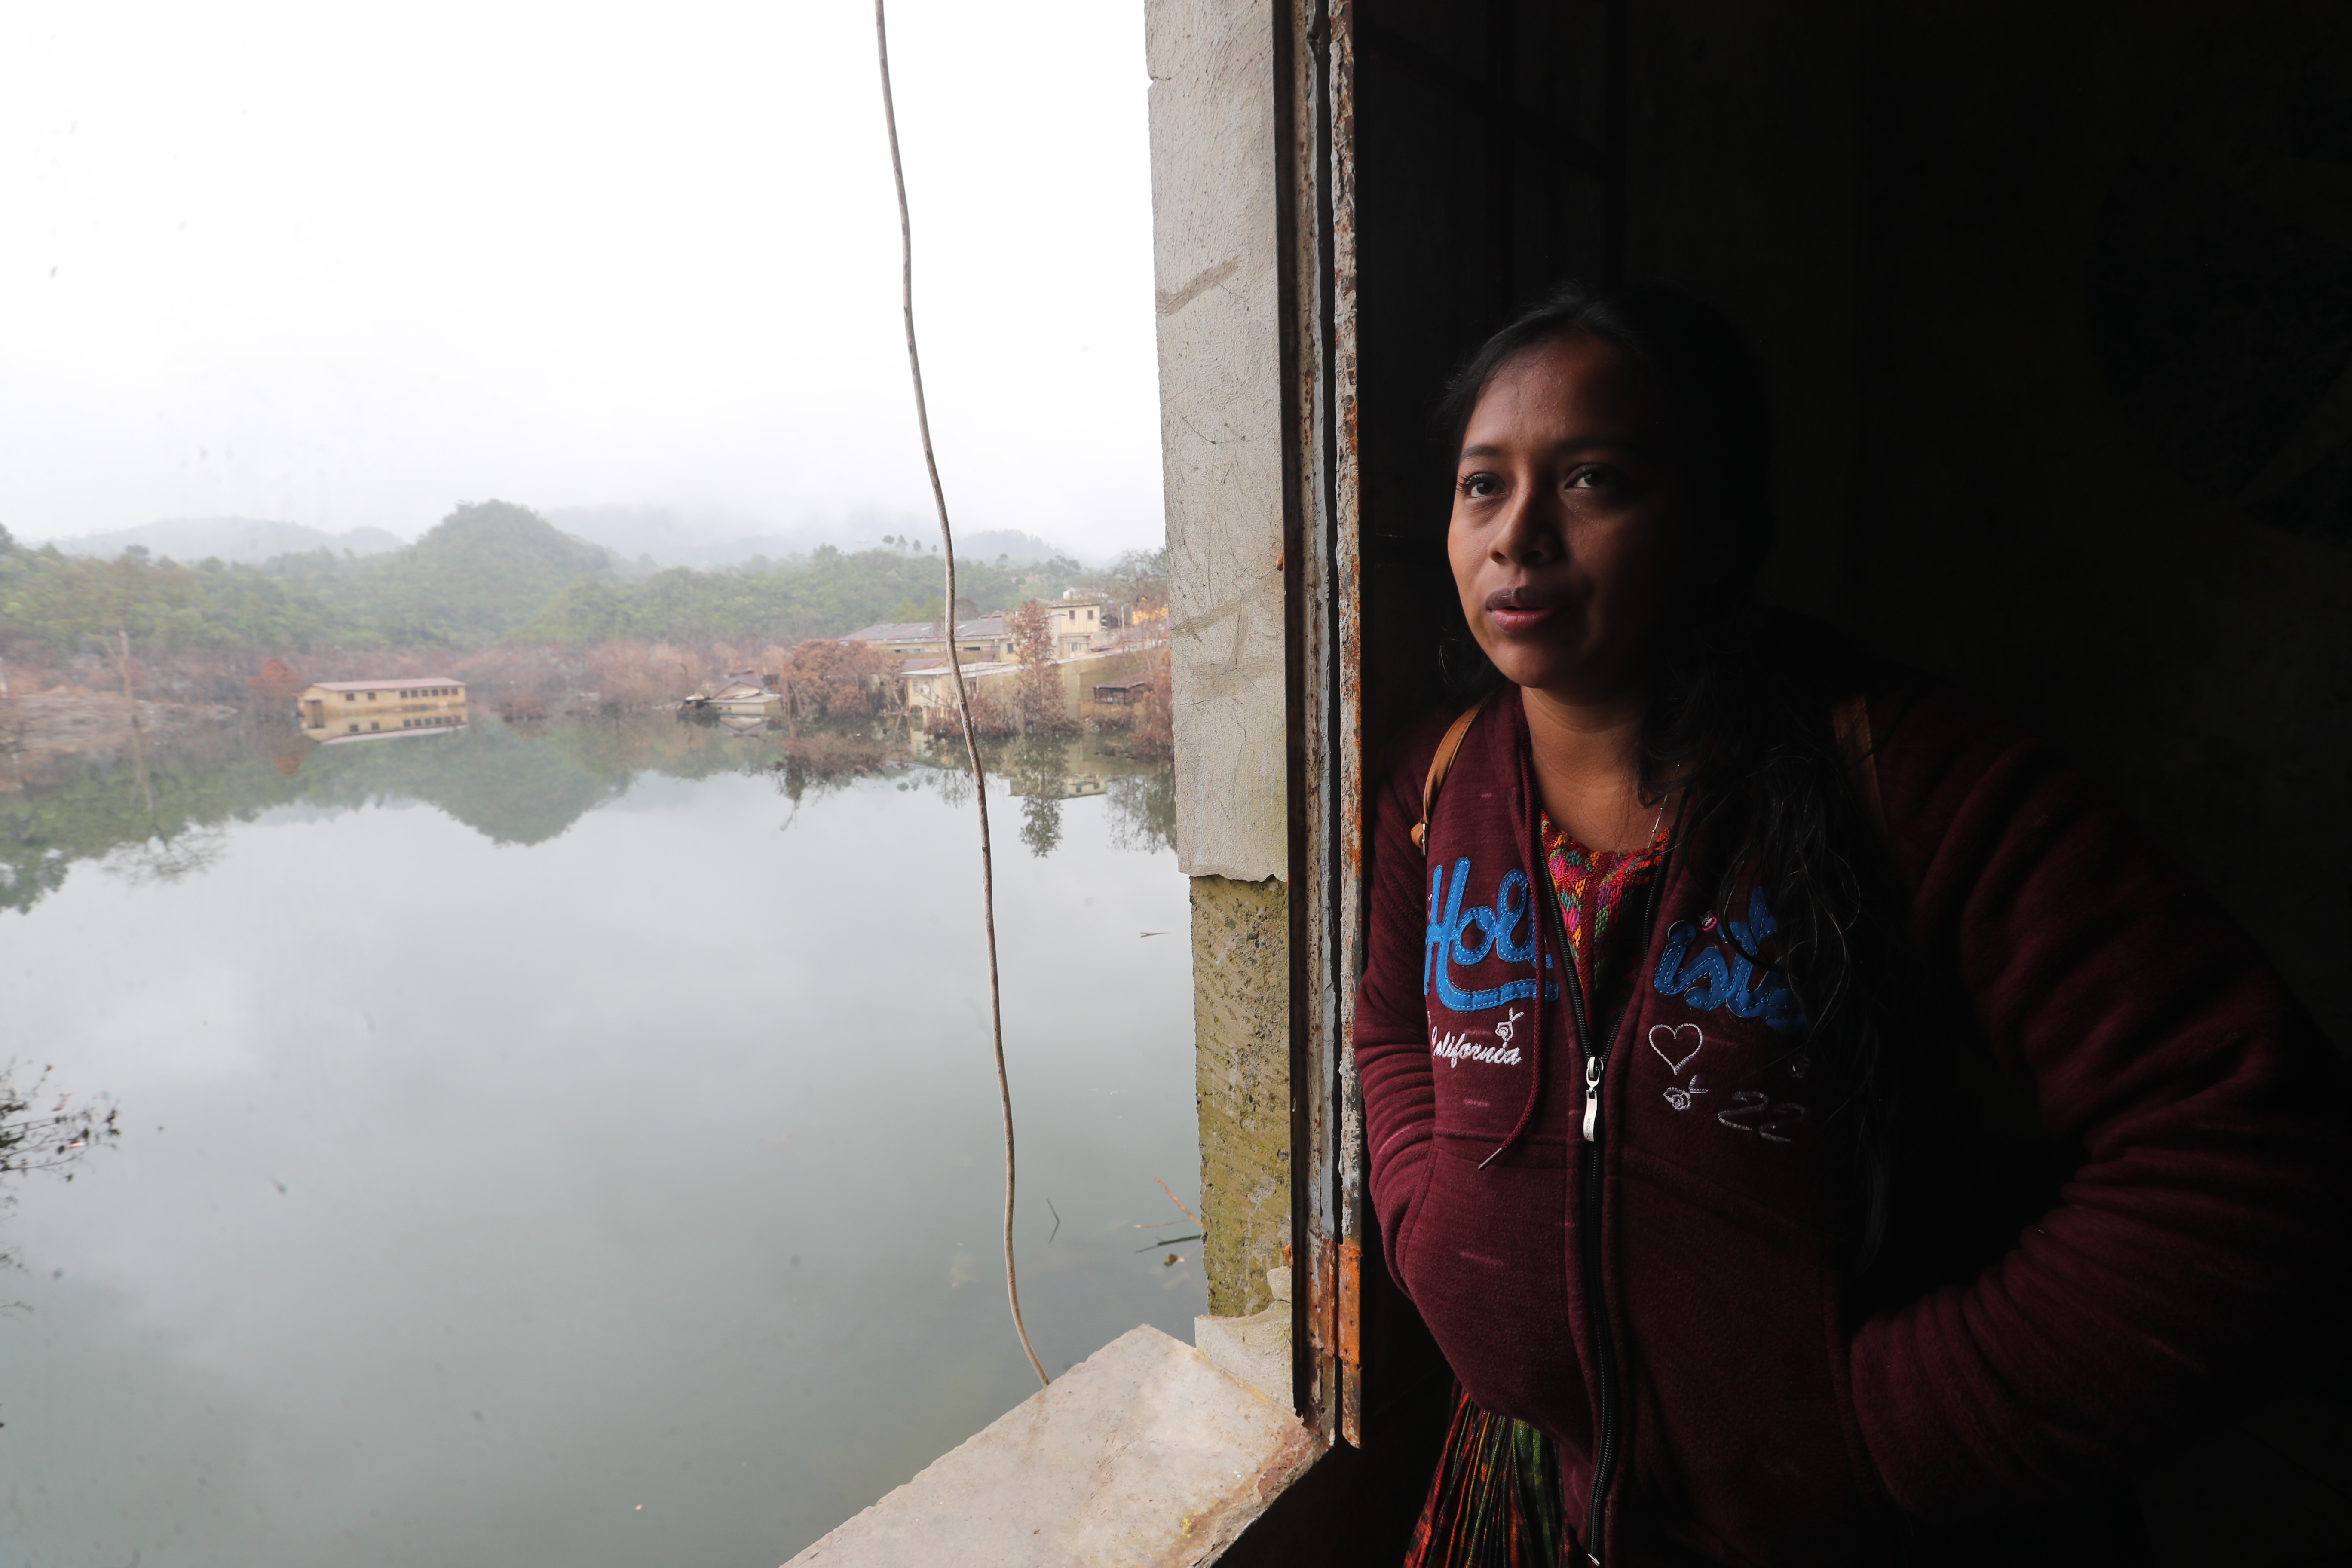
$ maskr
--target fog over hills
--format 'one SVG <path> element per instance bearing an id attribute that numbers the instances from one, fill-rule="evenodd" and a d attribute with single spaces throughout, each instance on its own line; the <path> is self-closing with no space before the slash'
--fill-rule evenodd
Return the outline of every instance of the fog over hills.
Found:
<path id="1" fill-rule="evenodd" d="M 777 531 L 739 518 L 698 517 L 655 506 L 550 508 L 538 513 L 564 533 L 605 549 L 625 574 L 649 558 L 656 567 L 688 566 L 707 569 L 803 557 L 825 545 L 854 553 L 886 542 L 921 553 L 936 552 L 936 530 L 924 519 L 868 517 L 830 526 Z M 213 557 L 230 563 L 260 564 L 278 557 L 325 550 L 358 557 L 379 556 L 404 549 L 411 542 L 380 528 L 363 527 L 337 533 L 289 521 L 232 517 L 167 520 L 105 532 L 50 541 L 66 554 L 110 560 L 134 545 L 154 556 L 193 564 Z M 1016 566 L 1084 556 L 1023 531 L 997 529 L 957 532 L 959 557 L 976 563 L 1003 560 Z"/>
<path id="2" fill-rule="evenodd" d="M 845 551 L 869 549 L 887 539 L 904 538 L 918 549 L 929 550 L 936 540 L 936 529 L 926 521 L 905 517 L 859 519 L 839 527 L 761 531 L 738 519 L 688 517 L 665 508 L 648 506 L 547 508 L 541 514 L 562 531 L 604 547 L 622 562 L 634 563 L 649 556 L 656 565 L 710 567 L 737 564 L 761 557 L 773 561 L 804 554 L 827 544 Z M 1076 554 L 1022 531 L 1000 529 L 957 533 L 959 557 L 991 562 L 1001 556 L 1018 565 Z"/>
<path id="3" fill-rule="evenodd" d="M 461 505 L 414 542 L 362 557 L 329 547 L 280 555 L 257 564 L 200 557 L 193 563 L 157 552 L 104 556 L 26 547 L 0 530 L 0 637 L 13 664 L 21 658 L 58 668 L 98 640 L 117 647 L 124 636 L 146 657 L 367 650 L 481 650 L 500 644 L 723 643 L 758 648 L 842 635 L 876 622 L 932 619 L 941 614 L 941 559 L 918 534 L 824 540 L 817 548 L 717 567 L 648 567 L 561 528 L 529 508 L 496 500 Z M 1148 557 L 1089 568 L 1015 531 L 978 531 L 961 542 L 959 615 L 972 615 L 1057 596 L 1073 588 L 1159 604 L 1166 592 L 1160 562 Z M 175 548 L 230 542 L 182 531 L 144 534 Z M 791 542 L 771 535 L 758 542 L 772 549 Z M 1045 559 L 1012 560 L 1013 549 Z"/>
<path id="4" fill-rule="evenodd" d="M 1002 557 L 1015 564 L 1035 563 L 1059 558 L 1076 560 L 1090 565 L 1101 564 L 1101 559 L 1089 552 L 1085 557 L 1030 534 L 1015 530 L 983 530 L 957 535 L 958 558 L 992 561 Z M 919 544 L 927 540 L 935 544 L 935 531 L 915 532 L 911 537 Z"/>
<path id="5" fill-rule="evenodd" d="M 237 563 L 258 563 L 278 556 L 326 549 L 364 557 L 400 549 L 406 542 L 383 529 L 361 527 L 337 534 L 293 522 L 231 517 L 167 520 L 111 531 L 52 541 L 64 553 L 110 559 L 132 546 L 144 547 L 153 555 L 194 563 L 209 557 Z"/>

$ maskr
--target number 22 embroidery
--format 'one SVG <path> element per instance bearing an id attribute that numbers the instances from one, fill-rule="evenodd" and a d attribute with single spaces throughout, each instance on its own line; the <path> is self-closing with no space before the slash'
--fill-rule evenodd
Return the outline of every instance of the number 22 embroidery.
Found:
<path id="1" fill-rule="evenodd" d="M 1793 1102 L 1774 1103 L 1765 1092 L 1751 1089 L 1733 1092 L 1730 1104 L 1717 1112 L 1717 1120 L 1725 1126 L 1756 1134 L 1766 1141 L 1786 1143 L 1794 1142 L 1793 1135 L 1806 1119 L 1806 1107 Z"/>

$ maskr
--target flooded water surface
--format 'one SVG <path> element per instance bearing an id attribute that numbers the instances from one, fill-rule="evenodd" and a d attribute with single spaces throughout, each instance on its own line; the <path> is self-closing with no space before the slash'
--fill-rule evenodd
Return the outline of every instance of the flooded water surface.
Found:
<path id="1" fill-rule="evenodd" d="M 968 779 L 859 736 L 791 742 L 655 719 L 509 727 L 478 713 L 464 731 L 313 748 L 289 733 L 249 732 L 52 770 L 0 796 L 0 1056 L 54 1068 L 54 1088 L 115 1098 L 125 1132 L 63 1181 L 26 1179 L 0 1228 L 19 1266 L 1 1278 L 0 1563 L 80 1568 L 549 1563 L 768 1568 L 1034 1391 L 1006 1319 L 997 1247 L 1001 1177 Z M 1204 1296 L 1187 1224 L 1153 1179 L 1192 1202 L 1196 1184 L 1185 887 L 1168 846 L 1166 775 L 1075 742 L 1008 756 L 992 790 L 1008 1043 L 1021 1141 L 1023 1292 L 1037 1349 L 1056 1373 L 1139 1321 L 1185 1336 Z"/>

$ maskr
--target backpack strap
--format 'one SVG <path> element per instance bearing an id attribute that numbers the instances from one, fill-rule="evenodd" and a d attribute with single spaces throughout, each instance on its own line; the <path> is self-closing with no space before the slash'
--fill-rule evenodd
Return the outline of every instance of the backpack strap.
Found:
<path id="1" fill-rule="evenodd" d="M 1425 856 L 1427 852 L 1426 837 L 1428 826 L 1437 795 L 1474 721 L 1492 700 L 1495 693 L 1491 691 L 1456 717 L 1441 739 L 1425 778 L 1422 816 L 1410 831 L 1412 842 Z"/>
<path id="2" fill-rule="evenodd" d="M 1839 701 L 1832 710 L 1832 721 L 1841 757 L 1853 789 L 1882 846 L 1891 847 L 1891 839 L 1874 761 L 1874 744 L 1865 696 L 1859 693 Z"/>

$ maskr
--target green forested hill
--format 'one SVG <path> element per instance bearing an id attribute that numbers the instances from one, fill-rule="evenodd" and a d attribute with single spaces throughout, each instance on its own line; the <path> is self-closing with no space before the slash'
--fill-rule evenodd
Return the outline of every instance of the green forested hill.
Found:
<path id="1" fill-rule="evenodd" d="M 126 632 L 141 648 L 299 648 L 339 634 L 332 615 L 308 584 L 253 567 L 231 567 L 213 560 L 193 567 L 130 552 L 110 561 L 68 557 L 50 545 L 37 552 L 21 549 L 0 528 L 0 655 L 23 658 L 28 651 L 72 649 L 87 640 Z"/>
<path id="2" fill-rule="evenodd" d="M 604 549 L 564 534 L 528 508 L 497 500 L 462 506 L 412 546 L 363 559 L 320 551 L 248 566 L 209 560 L 190 566 L 133 549 L 108 562 L 21 548 L 0 528 L 0 656 L 64 653 L 126 630 L 140 651 L 296 652 L 316 648 L 475 649 L 502 641 L 603 641 L 613 637 L 789 641 L 841 635 L 878 620 L 935 618 L 942 601 L 939 557 L 897 547 L 846 553 L 826 547 L 805 558 L 707 571 L 683 568 L 628 578 Z M 1012 606 L 1029 597 L 1052 597 L 1087 574 L 1068 559 L 1016 564 L 1002 561 L 961 563 L 960 595 L 968 613 Z"/>
<path id="3" fill-rule="evenodd" d="M 367 559 L 319 583 L 320 597 L 381 644 L 415 647 L 471 647 L 499 640 L 569 585 L 609 579 L 614 567 L 605 550 L 562 533 L 535 513 L 503 500 L 462 506 L 412 545 L 399 552 Z"/>
<path id="4" fill-rule="evenodd" d="M 612 576 L 614 565 L 604 550 L 564 535 L 527 509 L 497 500 L 461 507 L 413 545 L 362 559 L 324 551 L 284 556 L 257 566 L 207 560 L 191 566 L 131 548 L 110 561 L 68 556 L 52 546 L 26 551 L 0 530 L 0 647 L 27 637 L 58 651 L 123 630 L 142 649 L 302 649 L 327 643 L 348 647 L 475 647 L 497 641 L 570 584 Z"/>
<path id="5" fill-rule="evenodd" d="M 764 569 L 753 565 L 713 571 L 676 568 L 626 582 L 604 578 L 580 581 L 561 593 L 517 633 L 519 638 L 550 641 L 767 638 L 775 642 L 840 635 L 877 622 L 937 618 L 944 598 L 940 558 L 883 549 L 846 554 L 826 546 L 803 561 Z M 1024 564 L 959 562 L 959 596 L 969 612 L 1013 606 L 1027 598 L 1055 596 L 1083 574 L 1076 562 L 1055 560 Z"/>

